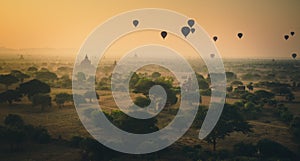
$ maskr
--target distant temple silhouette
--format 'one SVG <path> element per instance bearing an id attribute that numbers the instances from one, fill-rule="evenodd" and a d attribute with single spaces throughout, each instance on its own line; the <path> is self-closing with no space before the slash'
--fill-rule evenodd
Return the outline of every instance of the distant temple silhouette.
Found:
<path id="1" fill-rule="evenodd" d="M 87 55 L 85 57 L 77 67 L 77 70 L 84 73 L 88 74 L 91 73 L 91 70 L 92 72 L 95 68 L 92 64 Z"/>

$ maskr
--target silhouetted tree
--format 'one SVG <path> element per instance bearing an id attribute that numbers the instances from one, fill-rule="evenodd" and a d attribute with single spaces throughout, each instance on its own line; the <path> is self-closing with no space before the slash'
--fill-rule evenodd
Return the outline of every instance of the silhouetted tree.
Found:
<path id="1" fill-rule="evenodd" d="M 24 80 L 25 79 L 30 77 L 30 76 L 21 72 L 22 71 L 16 70 L 12 70 L 11 73 L 11 75 L 16 76 L 14 77 L 18 78 L 18 79 L 22 84 Z"/>
<path id="2" fill-rule="evenodd" d="M 65 101 L 66 102 L 70 102 L 73 101 L 72 95 L 67 93 L 58 93 L 60 94 L 56 94 L 54 101 L 55 101 L 59 108 L 62 108 L 60 107 L 64 106 Z"/>
<path id="3" fill-rule="evenodd" d="M 77 75 L 77 80 L 80 82 L 82 82 L 86 80 L 86 77 L 84 73 L 82 72 L 78 72 Z"/>
<path id="4" fill-rule="evenodd" d="M 77 106 L 78 106 L 83 103 L 86 103 L 86 101 L 84 97 L 84 96 L 76 94 L 73 95 L 74 100 L 74 104 Z"/>
<path id="5" fill-rule="evenodd" d="M 138 96 L 140 97 L 136 97 L 134 103 L 135 104 L 140 107 L 144 107 L 148 106 L 151 102 L 151 101 L 148 97 L 144 97 Z"/>
<path id="6" fill-rule="evenodd" d="M 9 102 L 7 103 L 12 104 L 14 100 L 16 102 L 21 101 L 22 95 L 18 90 L 7 90 L 7 91 L 0 93 L 0 102 Z"/>
<path id="7" fill-rule="evenodd" d="M 230 85 L 234 86 L 243 85 L 243 82 L 236 80 L 230 83 L 232 84 Z"/>
<path id="8" fill-rule="evenodd" d="M 247 87 L 249 91 L 253 91 L 254 89 L 253 83 L 251 82 L 248 84 L 247 84 L 246 88 Z"/>
<path id="9" fill-rule="evenodd" d="M 39 70 L 35 67 L 30 67 L 26 70 L 29 72 L 37 72 Z"/>
<path id="10" fill-rule="evenodd" d="M 40 80 L 35 79 L 21 84 L 20 85 L 18 89 L 22 94 L 27 95 L 29 99 L 34 95 L 39 94 L 43 94 L 50 93 L 51 90 L 49 85 L 45 83 L 40 81 Z"/>
<path id="11" fill-rule="evenodd" d="M 20 128 L 24 126 L 24 122 L 22 118 L 18 115 L 14 114 L 10 114 L 6 116 L 4 120 L 4 124 L 7 126 Z"/>
<path id="12" fill-rule="evenodd" d="M 212 144 L 213 146 L 213 150 L 216 151 L 216 147 L 218 139 L 223 139 L 227 136 L 228 136 L 233 132 L 239 132 L 246 133 L 251 132 L 251 127 L 252 126 L 247 123 L 239 112 L 237 108 L 232 105 L 226 104 L 225 105 L 222 114 L 218 122 L 212 131 L 205 139 L 207 142 Z M 206 111 L 207 110 L 203 110 L 202 114 L 197 114 L 197 117 L 196 117 L 198 124 L 202 124 Z"/>
<path id="13" fill-rule="evenodd" d="M 113 123 L 118 127 L 126 131 L 138 134 L 144 134 L 153 132 L 158 130 L 158 128 L 156 125 L 157 121 L 156 118 L 144 119 L 142 121 L 138 119 L 131 117 L 124 113 L 120 111 L 113 111 L 110 115 L 111 118 Z"/>
<path id="14" fill-rule="evenodd" d="M 45 72 L 37 72 L 35 78 L 42 81 L 49 82 L 53 82 L 53 81 L 58 79 L 57 75 L 55 73 L 47 71 L 43 71 Z"/>
<path id="15" fill-rule="evenodd" d="M 33 106 L 39 106 L 41 107 L 41 111 L 44 111 L 45 106 L 46 107 L 50 107 L 51 105 L 51 97 L 49 95 L 41 94 L 37 94 L 35 95 L 34 95 L 31 99 Z"/>
<path id="16" fill-rule="evenodd" d="M 294 156 L 293 152 L 292 152 L 287 148 L 280 144 L 274 141 L 267 139 L 261 139 L 257 144 L 258 149 L 261 156 L 265 157 L 280 158 L 293 158 Z"/>
<path id="17" fill-rule="evenodd" d="M 0 75 L 0 84 L 1 84 L 5 85 L 6 89 L 7 91 L 8 89 L 8 87 L 13 84 L 18 82 L 19 80 L 14 76 L 10 74 L 6 74 L 8 75 Z"/>

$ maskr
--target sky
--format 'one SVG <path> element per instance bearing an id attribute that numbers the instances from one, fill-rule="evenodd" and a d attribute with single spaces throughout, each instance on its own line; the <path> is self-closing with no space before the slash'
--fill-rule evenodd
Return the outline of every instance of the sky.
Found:
<path id="1" fill-rule="evenodd" d="M 111 17 L 133 9 L 150 8 L 163 8 L 176 11 L 194 19 L 200 25 L 212 36 L 217 35 L 219 38 L 216 45 L 219 50 L 221 55 L 226 58 L 250 58 L 254 57 L 273 58 L 282 58 L 289 57 L 293 53 L 300 53 L 300 0 L 162 0 L 109 0 L 105 1 L 95 0 L 88 0 L 84 1 L 74 0 L 54 0 L 50 1 L 32 0 L 0 0 L 0 47 L 12 48 L 16 49 L 25 48 L 72 48 L 79 49 L 86 38 L 97 26 Z M 287 41 L 283 38 L 285 34 L 289 34 L 293 30 L 296 34 Z M 243 32 L 244 36 L 240 41 L 236 36 L 238 32 Z M 124 46 L 133 46 L 124 41 Z M 144 36 L 144 42 L 147 42 L 147 36 Z M 120 50 L 114 49 L 114 52 L 123 52 Z M 176 42 L 174 39 L 173 45 L 178 46 Z"/>

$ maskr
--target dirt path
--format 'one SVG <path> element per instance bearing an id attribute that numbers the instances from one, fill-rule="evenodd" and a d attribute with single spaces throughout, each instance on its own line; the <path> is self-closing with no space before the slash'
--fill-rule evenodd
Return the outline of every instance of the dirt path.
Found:
<path id="1" fill-rule="evenodd" d="M 250 124 L 255 125 L 259 125 L 272 127 L 277 128 L 284 129 L 288 129 L 288 127 L 286 126 L 275 125 L 261 122 L 255 121 L 248 121 Z"/>

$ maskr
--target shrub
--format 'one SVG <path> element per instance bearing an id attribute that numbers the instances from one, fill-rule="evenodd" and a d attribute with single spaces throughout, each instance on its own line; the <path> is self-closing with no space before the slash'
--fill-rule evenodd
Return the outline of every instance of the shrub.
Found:
<path id="1" fill-rule="evenodd" d="M 239 156 L 254 156 L 257 150 L 255 149 L 257 149 L 256 146 L 250 143 L 249 144 L 242 142 L 235 144 L 234 147 L 234 153 Z"/>

